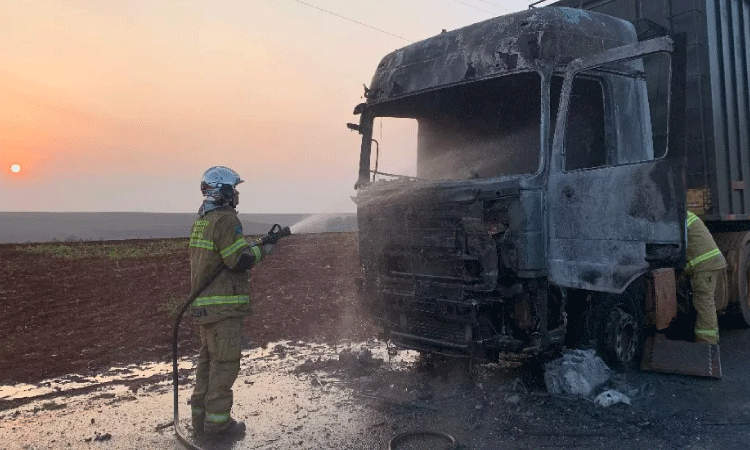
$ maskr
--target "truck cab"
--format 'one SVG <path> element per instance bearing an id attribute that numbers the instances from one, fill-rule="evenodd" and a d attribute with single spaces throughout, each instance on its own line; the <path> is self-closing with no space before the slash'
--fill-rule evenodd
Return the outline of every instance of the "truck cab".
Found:
<path id="1" fill-rule="evenodd" d="M 680 136 L 669 130 L 672 117 L 671 75 L 673 42 L 668 37 L 640 42 L 632 23 L 596 12 L 562 7 L 545 7 L 494 18 L 407 46 L 383 57 L 366 92 L 366 102 L 356 107 L 360 123 L 348 125 L 362 134 L 356 202 L 362 267 L 360 298 L 389 338 L 400 346 L 437 353 L 493 359 L 501 352 L 540 352 L 557 345 L 593 346 L 610 362 L 631 367 L 638 363 L 646 335 L 654 271 L 685 266 L 685 154 L 680 148 Z M 382 164 L 389 152 L 408 156 L 404 171 L 386 170 Z M 386 140 L 381 137 L 383 123 L 396 123 L 396 132 Z"/>

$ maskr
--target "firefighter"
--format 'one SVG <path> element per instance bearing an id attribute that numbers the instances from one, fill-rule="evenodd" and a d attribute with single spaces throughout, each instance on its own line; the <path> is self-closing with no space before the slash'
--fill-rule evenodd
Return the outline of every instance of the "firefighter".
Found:
<path id="1" fill-rule="evenodd" d="M 230 413 L 233 401 L 232 387 L 239 373 L 243 330 L 243 318 L 251 313 L 249 293 L 248 270 L 275 249 L 273 243 L 261 246 L 249 244 L 243 234 L 242 226 L 235 209 L 239 201 L 239 194 L 235 187 L 243 181 L 236 172 L 226 167 L 218 166 L 208 169 L 202 176 L 201 189 L 204 199 L 191 231 L 190 244 L 190 257 L 192 290 L 206 282 L 219 266 L 225 269 L 202 291 L 192 304 L 192 319 L 199 324 L 201 344 L 196 371 L 196 382 L 191 399 L 192 419 L 194 433 L 210 435 L 244 435 L 245 423 L 233 420 Z"/>
<path id="2" fill-rule="evenodd" d="M 687 261 L 686 272 L 690 277 L 693 293 L 693 303 L 697 313 L 695 328 L 695 341 L 716 344 L 719 340 L 719 330 L 714 296 L 717 282 L 722 272 L 727 266 L 726 260 L 717 246 L 711 234 L 701 219 L 693 213 L 688 211 L 687 216 Z"/>

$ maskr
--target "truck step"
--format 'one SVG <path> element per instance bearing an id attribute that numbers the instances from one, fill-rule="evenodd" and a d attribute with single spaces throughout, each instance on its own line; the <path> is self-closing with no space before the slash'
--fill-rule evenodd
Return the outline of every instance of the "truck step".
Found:
<path id="1" fill-rule="evenodd" d="M 653 337 L 647 338 L 641 369 L 647 371 L 707 377 L 720 379 L 722 375 L 719 344 L 699 343 L 667 339 L 663 334 L 657 334 Z"/>

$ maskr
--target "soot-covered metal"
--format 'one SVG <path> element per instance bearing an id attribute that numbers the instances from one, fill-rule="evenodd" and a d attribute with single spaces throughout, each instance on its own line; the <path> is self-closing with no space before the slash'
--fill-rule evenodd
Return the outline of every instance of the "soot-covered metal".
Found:
<path id="1" fill-rule="evenodd" d="M 541 350 L 564 339 L 569 289 L 621 293 L 631 281 L 660 263 L 660 255 L 672 258 L 681 241 L 674 184 L 682 178 L 667 160 L 655 158 L 646 94 L 637 70 L 616 80 L 611 72 L 583 71 L 583 82 L 596 81 L 600 99 L 599 123 L 585 110 L 596 103 L 575 107 L 581 83 L 567 65 L 610 49 L 623 47 L 623 57 L 642 51 L 632 24 L 605 15 L 568 8 L 542 8 L 500 17 L 442 34 L 391 53 L 380 62 L 367 93 L 367 102 L 357 108 L 363 135 L 357 197 L 360 251 L 364 273 L 360 294 L 378 322 L 396 343 L 408 347 L 489 358 L 501 351 Z M 371 156 L 374 121 L 379 118 L 413 118 L 417 124 L 417 177 L 373 175 Z M 584 148 L 574 166 L 566 165 L 575 145 L 598 142 L 600 152 L 619 155 L 621 164 L 611 157 L 591 158 L 591 147 Z M 591 121 L 607 128 L 596 142 L 582 127 Z M 635 130 L 648 132 L 640 142 L 627 136 Z"/>
<path id="2" fill-rule="evenodd" d="M 384 57 L 378 66 L 368 92 L 368 106 L 402 96 L 459 83 L 513 72 L 533 70 L 550 71 L 555 67 L 560 67 L 579 57 L 632 42 L 633 30 L 629 23 L 602 14 L 568 8 L 545 8 L 521 12 L 492 19 L 453 31 L 444 33 L 395 51 Z"/>

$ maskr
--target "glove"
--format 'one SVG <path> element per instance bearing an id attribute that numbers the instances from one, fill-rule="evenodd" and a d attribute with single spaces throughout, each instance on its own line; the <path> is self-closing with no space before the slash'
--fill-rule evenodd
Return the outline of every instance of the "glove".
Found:
<path id="1" fill-rule="evenodd" d="M 275 244 L 266 244 L 262 246 L 262 249 L 265 256 L 267 256 L 273 254 L 275 250 Z"/>

